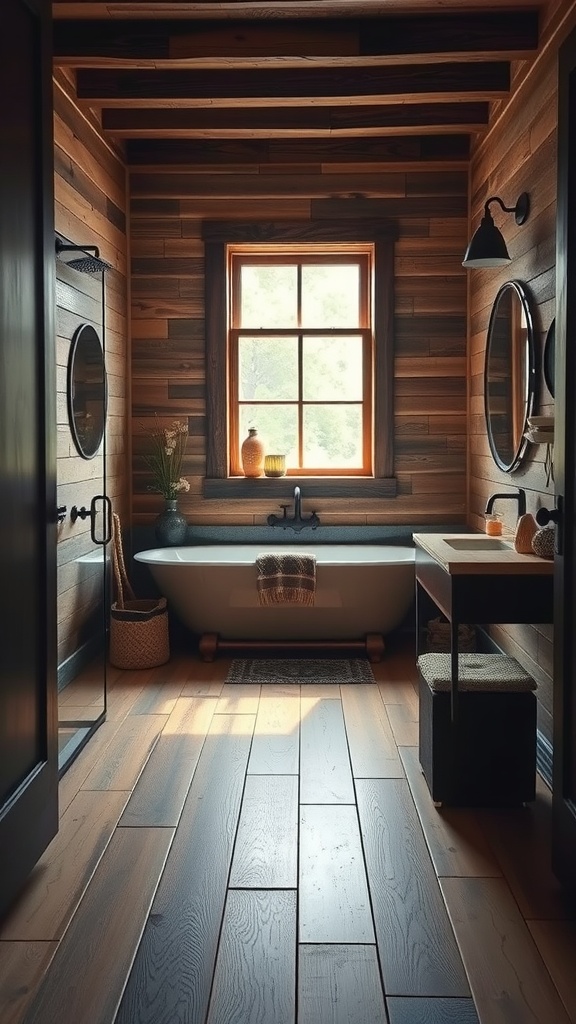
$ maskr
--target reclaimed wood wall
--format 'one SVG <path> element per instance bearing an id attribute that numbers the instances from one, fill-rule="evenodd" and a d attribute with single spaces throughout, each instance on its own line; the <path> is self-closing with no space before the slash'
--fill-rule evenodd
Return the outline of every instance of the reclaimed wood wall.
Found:
<path id="1" fill-rule="evenodd" d="M 553 507 L 554 483 L 546 484 L 545 446 L 529 445 L 521 466 L 511 474 L 501 472 L 491 457 L 484 420 L 483 378 L 488 320 L 495 295 L 505 280 L 521 280 L 531 292 L 536 332 L 538 383 L 536 414 L 554 415 L 554 401 L 544 382 L 542 358 L 546 332 L 555 314 L 555 295 L 557 68 L 558 47 L 573 26 L 576 16 L 573 3 L 563 0 L 558 5 L 550 4 L 541 29 L 541 55 L 528 73 L 521 62 L 515 69 L 516 91 L 507 106 L 500 104 L 494 108 L 488 133 L 472 156 L 470 186 L 472 231 L 479 223 L 487 197 L 498 194 L 507 205 L 513 205 L 522 191 L 530 193 L 531 211 L 525 225 L 517 226 L 512 215 L 499 215 L 494 206 L 495 220 L 505 237 L 513 263 L 499 270 L 474 270 L 469 272 L 469 364 L 470 386 L 469 409 L 469 523 L 475 529 L 484 529 L 484 509 L 490 493 L 525 488 L 529 512 L 535 513 L 540 506 Z M 538 682 L 539 726 L 546 737 L 551 741 L 553 649 L 553 625 L 492 626 L 495 642 L 519 660 Z M 501 502 L 495 509 L 503 514 L 505 529 L 513 531 L 517 515 L 514 502 Z"/>
<path id="2" fill-rule="evenodd" d="M 127 265 L 128 249 L 126 222 L 126 172 L 123 164 L 104 142 L 93 125 L 76 109 L 69 81 L 59 72 L 54 80 L 55 184 L 55 231 L 74 243 L 97 245 L 103 259 L 113 266 L 106 274 L 105 348 L 109 398 L 106 445 L 106 487 L 115 508 L 126 517 L 128 511 L 128 435 L 127 431 L 128 369 Z M 69 514 L 73 505 L 89 507 L 92 496 L 101 490 L 103 459 L 100 454 L 88 462 L 77 454 L 68 425 L 66 385 L 68 358 L 72 336 L 81 323 L 91 323 L 102 337 L 102 321 L 100 277 L 82 274 L 57 261 L 57 336 L 55 340 L 57 357 L 58 505 L 67 505 L 68 513 L 58 532 L 58 662 L 60 666 L 92 637 L 94 610 L 102 596 L 101 569 L 83 566 L 76 560 L 92 548 L 88 520 L 71 522 Z"/>
<path id="3" fill-rule="evenodd" d="M 211 175 L 207 167 L 174 165 L 131 169 L 133 494 L 134 522 L 151 522 L 161 507 L 161 498 L 148 492 L 149 480 L 143 458 L 147 443 L 146 433 L 157 414 L 164 421 L 186 417 L 191 428 L 185 468 L 192 489 L 179 501 L 191 524 L 247 525 L 264 522 L 279 500 L 268 496 L 256 501 L 207 499 L 202 496 L 206 446 L 204 330 L 203 220 L 256 220 L 365 217 L 394 219 L 399 229 L 395 263 L 395 469 L 399 492 L 395 499 L 314 499 L 315 509 L 326 524 L 378 524 L 463 522 L 465 518 L 466 460 L 466 380 L 465 376 L 466 278 L 461 263 L 467 232 L 467 164 L 456 161 L 454 166 L 402 167 L 352 165 L 341 168 L 317 166 L 252 168 L 250 173 L 236 164 Z M 363 197 L 333 199 L 334 195 Z"/>
<path id="4" fill-rule="evenodd" d="M 189 158 L 184 140 L 179 161 L 164 162 L 161 141 L 143 143 L 142 165 L 132 164 L 129 175 L 130 214 L 126 230 L 125 167 L 72 102 L 72 83 L 61 70 L 55 76 L 56 229 L 64 235 L 100 244 L 103 256 L 114 265 L 107 286 L 107 338 L 110 399 L 108 480 L 115 504 L 133 523 L 152 524 L 162 500 L 151 492 L 144 459 L 148 432 L 155 420 L 188 419 L 189 437 L 184 470 L 192 487 L 180 502 L 191 524 L 246 525 L 264 522 L 277 500 L 208 499 L 203 496 L 207 428 L 202 221 L 384 217 L 396 220 L 395 297 L 394 462 L 399 494 L 393 499 L 315 499 L 315 508 L 326 524 L 436 524 L 465 522 L 480 530 L 488 494 L 521 486 L 527 490 L 529 511 L 552 502 L 554 488 L 546 485 L 543 448 L 531 447 L 521 468 L 511 476 L 500 473 L 490 455 L 483 415 L 483 367 L 489 312 L 498 288 L 506 279 L 519 278 L 529 286 L 534 300 L 540 386 L 537 413 L 553 413 L 553 401 L 542 380 L 542 344 L 555 307 L 556 101 L 557 50 L 576 21 L 573 0 L 551 0 L 540 12 L 540 57 L 534 62 L 513 64 L 513 96 L 491 104 L 490 126 L 473 151 L 470 169 L 465 154 L 440 163 L 432 150 L 414 157 L 379 159 L 359 138 L 357 163 L 348 149 L 340 164 L 323 162 L 320 150 L 298 165 L 283 162 L 282 148 L 272 147 L 262 163 L 248 163 L 236 149 L 225 166 L 217 142 L 213 160 Z M 471 228 L 477 227 L 488 195 L 499 194 L 510 206 L 525 189 L 531 194 L 531 216 L 521 228 L 503 215 L 502 226 L 514 262 L 502 271 L 465 271 L 460 264 Z M 533 673 L 539 684 L 541 730 L 551 736 L 552 630 L 551 626 L 494 627 L 495 638 Z M 61 472 L 59 502 L 69 505 L 85 498 L 70 461 L 65 406 L 60 393 L 59 420 Z M 69 311 L 61 304 L 58 333 L 60 380 L 71 333 Z M 78 537 L 67 521 L 61 531 L 61 562 L 67 561 L 65 544 Z M 513 528 L 513 505 L 502 506 L 507 527 Z M 126 333 L 131 337 L 131 365 L 126 373 Z M 129 442 L 124 431 L 127 400 L 130 404 Z M 129 323 L 125 297 L 132 291 Z M 61 651 L 74 647 L 67 639 Z"/>

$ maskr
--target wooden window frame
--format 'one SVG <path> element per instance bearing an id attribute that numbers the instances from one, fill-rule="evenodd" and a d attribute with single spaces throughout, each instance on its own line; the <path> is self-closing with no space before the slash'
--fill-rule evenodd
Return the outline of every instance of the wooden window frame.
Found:
<path id="1" fill-rule="evenodd" d="M 370 243 L 374 245 L 373 322 L 374 332 L 373 371 L 373 471 L 371 476 L 341 476 L 325 475 L 305 476 L 307 494 L 340 497 L 392 497 L 396 495 L 396 481 L 393 475 L 394 382 L 394 243 L 397 233 L 395 225 L 388 221 L 323 220 L 315 222 L 204 222 L 202 229 L 205 251 L 206 412 L 207 422 L 206 474 L 203 490 L 204 496 L 218 498 L 267 496 L 286 493 L 286 480 L 267 478 L 248 479 L 229 475 L 229 399 L 228 330 L 229 316 L 228 245 L 280 244 L 295 247 L 308 243 L 333 245 L 335 250 L 351 243 Z M 299 479 L 295 473 L 290 479 Z"/>
<path id="2" fill-rule="evenodd" d="M 373 276 L 373 243 L 339 246 L 334 254 L 323 244 L 320 252 L 308 248 L 268 246 L 266 253 L 258 254 L 249 247 L 228 246 L 231 313 L 228 334 L 229 374 L 229 473 L 230 477 L 243 476 L 240 457 L 239 409 L 238 354 L 239 340 L 244 333 L 255 337 L 259 334 L 296 337 L 298 342 L 299 382 L 301 388 L 302 356 L 302 337 L 352 335 L 361 339 L 363 364 L 362 402 L 354 401 L 362 408 L 362 466 L 357 468 L 289 468 L 286 475 L 307 477 L 372 476 L 373 452 L 372 438 L 373 426 L 372 408 L 373 404 L 372 372 L 373 360 L 373 336 L 371 310 L 371 283 Z M 263 257 L 266 263 L 279 265 L 289 263 L 302 267 L 308 264 L 355 264 L 359 267 L 358 323 L 345 329 L 312 329 L 297 325 L 293 327 L 275 330 L 244 328 L 240 326 L 240 275 L 242 266 L 262 265 Z M 302 445 L 302 421 L 303 411 L 307 403 L 301 395 L 294 403 L 279 402 L 280 405 L 293 404 L 298 407 L 299 437 Z M 338 404 L 325 401 L 321 404 Z"/>

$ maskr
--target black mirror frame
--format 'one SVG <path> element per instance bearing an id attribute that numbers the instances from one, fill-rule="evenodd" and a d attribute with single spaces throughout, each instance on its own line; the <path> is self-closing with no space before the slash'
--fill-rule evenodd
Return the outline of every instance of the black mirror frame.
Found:
<path id="1" fill-rule="evenodd" d="M 489 444 L 492 456 L 496 464 L 503 472 L 510 473 L 517 469 L 521 462 L 526 450 L 528 442 L 524 435 L 528 418 L 533 412 L 536 395 L 536 360 L 534 324 L 531 306 L 530 295 L 527 288 L 520 280 L 509 280 L 500 287 L 494 300 L 490 315 L 487 336 L 484 370 L 484 405 L 485 421 Z M 492 335 L 500 299 L 504 292 L 509 289 L 513 290 L 520 300 L 526 321 L 527 329 L 528 363 L 528 374 L 526 406 L 524 421 L 524 428 L 520 442 L 511 461 L 507 464 L 498 452 L 493 435 L 488 406 L 488 372 Z"/>
<path id="2" fill-rule="evenodd" d="M 96 329 L 91 324 L 81 324 L 72 336 L 67 368 L 67 405 L 69 426 L 74 443 L 78 453 L 84 460 L 90 460 L 96 456 L 104 438 L 107 418 L 108 394 L 107 376 L 102 341 Z M 102 353 L 103 381 L 103 409 L 102 428 L 99 440 L 93 451 L 86 451 L 78 432 L 74 412 L 74 366 L 79 345 L 83 338 L 88 332 L 92 336 L 92 340 L 96 340 Z"/>
<path id="3" fill-rule="evenodd" d="M 546 385 L 552 397 L 555 398 L 555 317 L 551 323 L 548 329 L 545 340 L 543 356 L 543 374 Z"/>

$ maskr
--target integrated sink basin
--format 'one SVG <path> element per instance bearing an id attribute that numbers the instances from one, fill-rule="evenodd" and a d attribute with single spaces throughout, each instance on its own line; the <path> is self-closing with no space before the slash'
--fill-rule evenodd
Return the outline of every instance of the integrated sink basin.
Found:
<path id="1" fill-rule="evenodd" d="M 455 533 L 421 534 L 415 533 L 413 537 L 416 548 L 416 563 L 422 565 L 422 572 L 434 571 L 433 563 L 437 564 L 439 572 L 447 573 L 451 576 L 468 576 L 475 579 L 478 586 L 478 577 L 487 576 L 501 577 L 532 576 L 553 576 L 554 562 L 529 553 L 520 553 L 515 550 L 513 537 L 509 535 L 495 537 L 480 533 Z M 546 591 L 548 598 L 552 599 L 551 592 Z M 545 621 L 536 619 L 530 621 Z"/>
<path id="2" fill-rule="evenodd" d="M 456 550 L 470 551 L 485 550 L 510 550 L 512 546 L 511 542 L 506 541 L 499 538 L 482 537 L 472 538 L 467 537 L 459 538 L 446 539 L 444 543 Z"/>

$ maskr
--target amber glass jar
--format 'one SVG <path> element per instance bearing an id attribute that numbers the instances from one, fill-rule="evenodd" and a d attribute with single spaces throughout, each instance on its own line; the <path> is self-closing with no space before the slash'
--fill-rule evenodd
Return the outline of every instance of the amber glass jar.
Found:
<path id="1" fill-rule="evenodd" d="M 485 531 L 488 536 L 502 536 L 503 528 L 501 518 L 498 514 L 486 514 Z"/>

